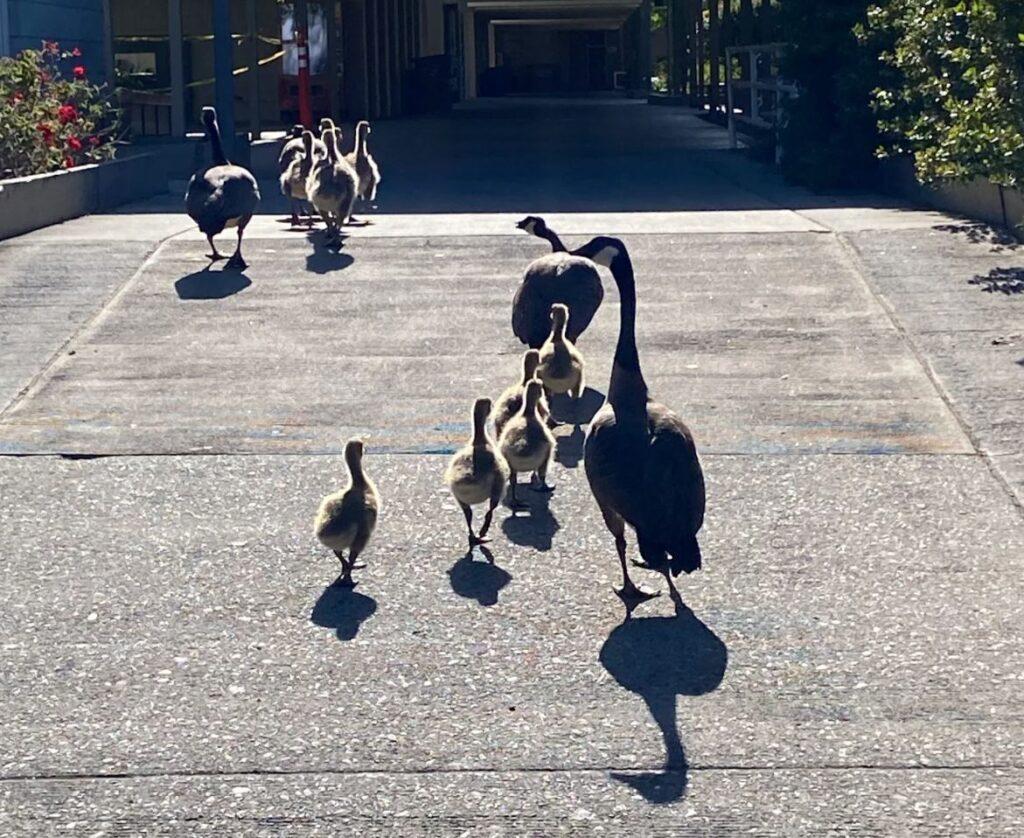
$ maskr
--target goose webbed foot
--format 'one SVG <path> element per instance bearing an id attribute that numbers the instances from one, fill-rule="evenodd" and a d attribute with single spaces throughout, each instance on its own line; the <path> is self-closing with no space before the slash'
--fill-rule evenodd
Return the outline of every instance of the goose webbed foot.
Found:
<path id="1" fill-rule="evenodd" d="M 213 262 L 228 258 L 221 254 L 215 250 L 207 255 L 206 253 L 206 258 Z"/>
<path id="2" fill-rule="evenodd" d="M 225 264 L 225 269 L 240 270 L 244 270 L 249 266 L 242 257 L 240 253 L 236 252 Z"/>
<path id="3" fill-rule="evenodd" d="M 613 588 L 616 594 L 625 605 L 629 614 L 638 605 L 642 603 L 661 596 L 660 591 L 650 591 L 636 585 L 629 579 L 620 587 Z"/>
<path id="4" fill-rule="evenodd" d="M 470 533 L 468 537 L 468 541 L 470 548 L 480 546 L 488 543 L 492 540 L 489 538 L 480 536 Z"/>
<path id="5" fill-rule="evenodd" d="M 347 568 L 335 581 L 331 587 L 348 588 L 355 588 L 357 584 L 353 579 L 351 573 L 351 568 Z"/>
<path id="6" fill-rule="evenodd" d="M 652 570 L 654 569 L 646 560 L 642 559 L 633 558 L 629 560 L 633 566 L 643 569 L 648 570 Z"/>
<path id="7" fill-rule="evenodd" d="M 361 569 L 365 569 L 367 566 L 364 561 L 356 560 L 351 564 L 350 569 L 354 570 Z"/>

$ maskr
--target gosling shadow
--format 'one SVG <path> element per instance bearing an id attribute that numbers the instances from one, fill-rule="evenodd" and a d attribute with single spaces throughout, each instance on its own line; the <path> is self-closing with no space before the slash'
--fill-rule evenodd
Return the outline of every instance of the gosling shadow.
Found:
<path id="1" fill-rule="evenodd" d="M 680 799 L 685 793 L 688 782 L 688 762 L 678 729 L 676 699 L 678 695 L 697 696 L 714 691 L 720 684 L 727 668 L 728 652 L 724 642 L 683 605 L 673 617 L 628 618 L 611 632 L 600 652 L 600 662 L 619 685 L 643 698 L 661 732 L 666 752 L 664 768 L 657 772 L 614 772 L 612 778 L 631 786 L 650 803 L 665 804 Z"/>
<path id="2" fill-rule="evenodd" d="M 486 561 L 476 561 L 472 549 L 456 561 L 448 571 L 451 588 L 459 596 L 477 601 L 481 606 L 488 607 L 497 604 L 500 591 L 510 583 L 512 577 L 508 572 L 496 565 L 493 554 L 487 547 L 480 545 L 478 548 Z"/>
<path id="3" fill-rule="evenodd" d="M 992 252 L 1002 252 L 1008 250 L 1016 250 L 1021 244 L 1007 229 L 991 226 L 982 222 L 965 222 L 956 224 L 935 225 L 934 230 L 964 236 L 971 244 L 986 244 L 990 246 Z"/>
<path id="4" fill-rule="evenodd" d="M 576 400 L 572 399 L 566 394 L 554 394 L 549 398 L 552 417 L 557 421 L 564 424 L 583 425 L 589 423 L 605 401 L 605 394 L 587 386 L 580 398 Z"/>
<path id="5" fill-rule="evenodd" d="M 313 230 L 306 236 L 315 249 L 306 256 L 306 271 L 322 275 L 347 268 L 354 262 L 353 257 L 340 251 L 342 243 L 328 238 L 326 230 Z"/>
<path id="6" fill-rule="evenodd" d="M 567 435 L 556 435 L 556 441 L 555 460 L 565 468 L 572 469 L 577 467 L 582 459 L 584 450 L 585 433 L 580 425 L 575 425 L 571 433 Z"/>
<path id="7" fill-rule="evenodd" d="M 354 639 L 358 633 L 363 623 L 373 615 L 377 609 L 377 603 L 373 598 L 357 592 L 353 589 L 332 584 L 324 589 L 314 606 L 310 616 L 310 621 L 319 626 L 335 630 L 338 640 L 346 641 Z"/>
<path id="8" fill-rule="evenodd" d="M 551 493 L 534 491 L 527 483 L 521 483 L 517 488 L 517 495 L 522 506 L 513 510 L 513 514 L 504 518 L 501 524 L 501 528 L 508 539 L 517 545 L 531 547 L 540 551 L 547 551 L 551 549 L 554 535 L 560 528 L 560 524 L 550 510 Z M 523 511 L 530 513 L 526 515 L 515 514 Z"/>
<path id="9" fill-rule="evenodd" d="M 232 270 L 212 271 L 209 266 L 202 270 L 187 275 L 177 280 L 174 285 L 178 297 L 182 300 L 213 300 L 224 299 L 240 292 L 252 284 L 251 280 L 243 273 Z"/>

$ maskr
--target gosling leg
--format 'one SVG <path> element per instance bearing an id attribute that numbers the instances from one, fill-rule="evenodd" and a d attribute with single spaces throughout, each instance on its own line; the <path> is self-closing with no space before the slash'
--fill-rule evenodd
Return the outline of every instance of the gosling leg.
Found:
<path id="1" fill-rule="evenodd" d="M 466 520 L 468 535 L 468 541 L 470 548 L 485 543 L 490 540 L 483 537 L 484 533 L 482 530 L 479 537 L 474 533 L 472 523 L 473 514 L 472 509 L 469 505 L 459 502 Z"/>
<path id="2" fill-rule="evenodd" d="M 546 475 L 549 461 L 545 461 L 537 470 L 534 474 L 534 479 L 531 487 L 536 491 L 550 493 L 554 491 L 554 487 L 546 484 Z"/>
<path id="3" fill-rule="evenodd" d="M 518 500 L 516 488 L 518 480 L 517 479 L 517 474 L 514 470 L 510 472 L 509 482 L 510 492 L 510 507 L 514 510 L 524 509 L 528 505 Z"/>

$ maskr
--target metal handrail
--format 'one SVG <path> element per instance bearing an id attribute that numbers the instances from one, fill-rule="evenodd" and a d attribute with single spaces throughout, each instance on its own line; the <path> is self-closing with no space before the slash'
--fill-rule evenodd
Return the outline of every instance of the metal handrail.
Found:
<path id="1" fill-rule="evenodd" d="M 766 54 L 773 58 L 781 56 L 788 46 L 782 42 L 756 45 L 732 46 L 726 48 L 726 89 L 730 146 L 734 149 L 738 147 L 736 124 L 738 120 L 759 127 L 773 130 L 777 128 L 777 120 L 778 104 L 783 96 L 795 96 L 797 92 L 796 86 L 777 75 L 771 75 L 766 78 L 759 77 L 758 60 L 761 55 Z M 734 56 L 748 54 L 749 79 L 734 79 L 732 72 L 732 60 Z M 735 90 L 750 90 L 750 112 L 737 114 Z M 765 114 L 761 109 L 758 92 L 767 91 L 774 95 L 775 107 L 766 112 L 773 118 L 769 119 L 762 118 Z"/>

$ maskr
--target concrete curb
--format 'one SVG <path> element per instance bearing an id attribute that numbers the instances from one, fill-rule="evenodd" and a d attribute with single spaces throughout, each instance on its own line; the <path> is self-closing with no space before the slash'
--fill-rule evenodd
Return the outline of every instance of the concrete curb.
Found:
<path id="1" fill-rule="evenodd" d="M 127 202 L 142 199 L 165 191 L 167 186 L 167 171 L 161 160 L 156 155 L 143 154 L 99 164 L 89 164 L 68 170 L 0 181 L 0 240 L 94 212 L 108 210 Z"/>

